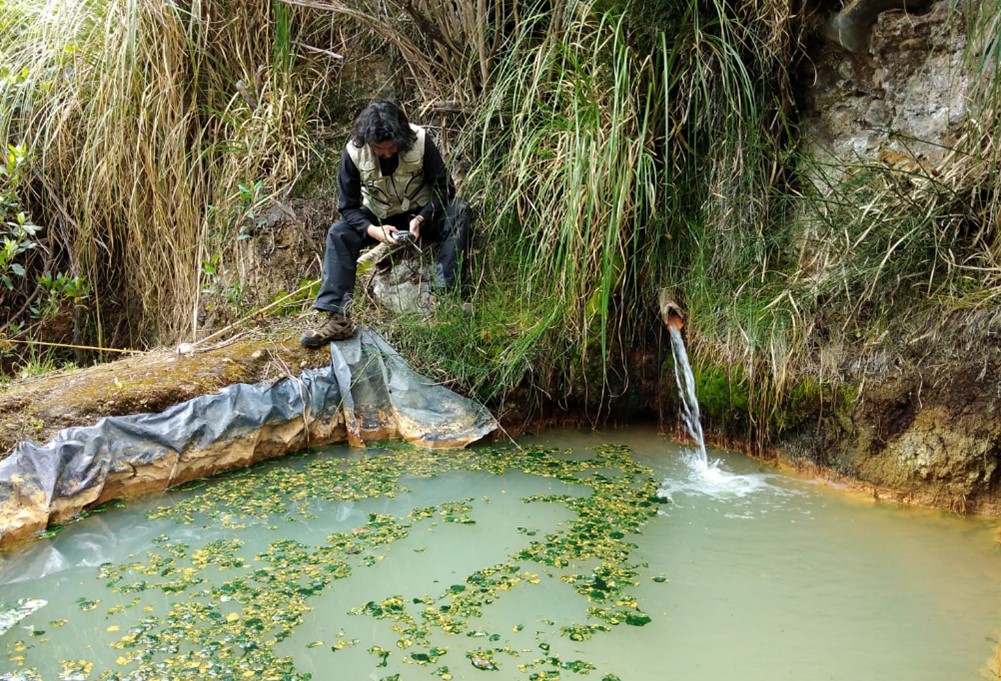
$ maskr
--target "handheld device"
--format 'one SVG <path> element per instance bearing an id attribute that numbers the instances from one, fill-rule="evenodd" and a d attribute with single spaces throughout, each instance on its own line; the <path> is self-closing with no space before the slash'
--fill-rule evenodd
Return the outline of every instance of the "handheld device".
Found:
<path id="1" fill-rule="evenodd" d="M 403 230 L 393 233 L 394 245 L 399 246 L 413 244 L 416 240 L 416 236 L 412 233 L 408 231 L 401 231 Z"/>

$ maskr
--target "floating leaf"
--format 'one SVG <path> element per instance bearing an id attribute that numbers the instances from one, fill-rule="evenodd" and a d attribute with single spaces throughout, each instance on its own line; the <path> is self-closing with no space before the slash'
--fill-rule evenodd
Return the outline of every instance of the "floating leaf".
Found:
<path id="1" fill-rule="evenodd" d="M 638 626 L 643 626 L 649 623 L 652 619 L 648 616 L 643 614 L 637 614 L 629 613 L 626 617 L 625 621 L 627 625 Z"/>

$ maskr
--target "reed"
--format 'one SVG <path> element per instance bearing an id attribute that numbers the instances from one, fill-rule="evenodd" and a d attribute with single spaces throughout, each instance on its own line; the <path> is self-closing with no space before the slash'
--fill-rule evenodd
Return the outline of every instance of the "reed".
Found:
<path id="1" fill-rule="evenodd" d="M 576 387 L 601 391 L 604 381 L 582 370 L 592 362 L 603 363 L 621 330 L 621 297 L 631 278 L 636 227 L 652 203 L 657 178 L 646 91 L 652 60 L 631 50 L 620 19 L 593 14 L 585 4 L 555 7 L 548 32 L 541 37 L 534 31 L 519 33 L 493 74 L 492 86 L 466 130 L 465 145 L 476 160 L 462 188 L 482 204 L 480 227 L 484 249 L 481 293 L 508 296 L 509 343 L 497 353 L 497 379 L 500 385 L 517 386 L 537 356 L 556 363 L 545 372 L 554 382 L 543 382 L 543 389 L 560 395 Z"/>
<path id="2" fill-rule="evenodd" d="M 141 346 L 158 342 L 168 343 L 196 334 L 200 263 L 207 249 L 230 245 L 243 217 L 239 183 L 257 184 L 263 198 L 285 195 L 314 152 L 307 133 L 322 79 L 310 76 L 330 65 L 314 56 L 301 57 L 290 30 L 301 12 L 280 4 L 209 1 L 185 5 L 140 0 L 132 3 L 61 3 L 56 7 L 14 0 L 3 4 L 0 39 L 8 75 L 3 84 L 0 130 L 8 142 L 23 142 L 35 161 L 24 187 L 39 218 L 66 247 L 65 267 L 90 283 L 92 314 L 88 335 L 98 344 Z"/>

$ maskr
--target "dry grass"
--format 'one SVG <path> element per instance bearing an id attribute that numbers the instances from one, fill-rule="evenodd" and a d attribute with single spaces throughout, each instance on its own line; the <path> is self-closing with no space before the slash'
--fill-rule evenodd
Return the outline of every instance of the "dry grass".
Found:
<path id="1" fill-rule="evenodd" d="M 4 59 L 27 74 L 16 90 L 4 90 L 4 99 L 16 103 L 0 116 L 0 127 L 8 140 L 24 140 L 34 155 L 34 202 L 49 224 L 57 226 L 70 246 L 69 269 L 90 281 L 94 309 L 92 334 L 98 344 L 141 345 L 155 341 L 170 343 L 195 333 L 201 262 L 208 255 L 205 248 L 224 248 L 246 213 L 236 185 L 259 183 L 261 201 L 286 192 L 313 155 L 307 125 L 321 82 L 314 71 L 329 68 L 329 56 L 300 57 L 288 31 L 296 18 L 272 14 L 268 5 L 203 2 L 191 13 L 169 3 L 142 1 L 123 5 L 114 3 L 64 5 L 58 14 L 29 3 L 10 3 L 5 12 L 21 12 L 28 22 L 13 35 L 3 36 Z"/>
<path id="2" fill-rule="evenodd" d="M 536 10 L 533 4 L 526 5 L 518 0 L 504 0 L 488 3 L 483 0 L 462 0 L 452 3 L 443 3 L 430 0 L 282 0 L 288 4 L 313 9 L 349 19 L 364 27 L 395 48 L 407 68 L 410 82 L 419 91 L 419 100 L 424 110 L 443 109 L 471 112 L 484 92 L 490 88 L 495 65 L 510 36 L 524 29 L 524 22 L 531 21 Z"/>

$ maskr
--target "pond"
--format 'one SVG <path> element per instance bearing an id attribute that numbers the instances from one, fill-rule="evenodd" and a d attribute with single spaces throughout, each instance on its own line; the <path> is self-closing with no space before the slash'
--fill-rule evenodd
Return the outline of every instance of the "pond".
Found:
<path id="1" fill-rule="evenodd" d="M 1001 620 L 1001 562 L 994 520 L 879 504 L 808 480 L 784 475 L 738 454 L 709 449 L 714 467 L 699 466 L 695 452 L 643 426 L 597 433 L 557 430 L 507 445 L 441 453 L 392 443 L 360 450 L 338 445 L 271 462 L 158 496 L 96 512 L 14 553 L 0 556 L 0 679 L 374 679 L 379 680 L 494 679 L 640 681 L 676 678 L 688 681 L 807 679 L 958 681 L 980 679 L 997 654 L 995 636 Z"/>

